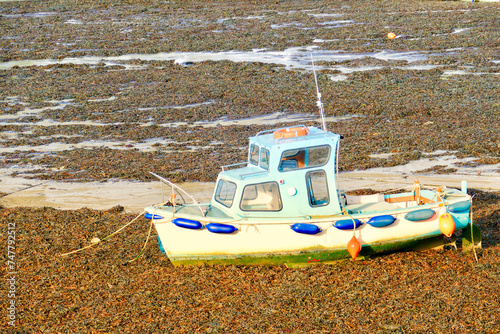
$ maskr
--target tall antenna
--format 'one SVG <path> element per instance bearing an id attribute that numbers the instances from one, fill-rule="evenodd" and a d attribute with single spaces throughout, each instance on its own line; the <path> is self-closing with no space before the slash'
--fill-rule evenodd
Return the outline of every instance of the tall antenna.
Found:
<path id="1" fill-rule="evenodd" d="M 318 99 L 316 103 L 320 111 L 320 113 L 322 121 L 322 126 L 324 131 L 327 131 L 324 113 L 324 109 L 323 104 L 321 100 L 321 93 L 320 93 L 318 84 L 316 72 L 314 62 L 313 55 L 311 52 L 311 57 L 312 65 L 315 81 L 317 93 L 317 97 Z"/>

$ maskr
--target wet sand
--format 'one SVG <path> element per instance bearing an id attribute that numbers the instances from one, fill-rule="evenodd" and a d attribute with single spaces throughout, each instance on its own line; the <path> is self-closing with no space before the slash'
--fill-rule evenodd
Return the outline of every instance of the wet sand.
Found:
<path id="1" fill-rule="evenodd" d="M 28 332 L 258 332 L 278 333 L 317 332 L 459 332 L 498 333 L 500 208 L 500 107 L 498 79 L 500 74 L 499 3 L 490 2 L 423 1 L 403 2 L 385 0 L 365 2 L 293 1 L 234 2 L 224 1 L 70 1 L 52 2 L 0 1 L 0 170 L 0 219 L 2 227 L 1 249 L 8 250 L 7 229 L 15 230 L 15 255 L 0 251 L 1 262 L 14 261 L 15 266 L 0 269 L 4 277 L 15 271 L 15 298 L 0 298 L 3 311 L 13 299 L 16 304 L 14 327 L 2 316 L 0 328 L 11 333 Z M 221 166 L 245 160 L 248 137 L 268 128 L 300 123 L 319 127 L 314 81 L 311 70 L 311 53 L 315 60 L 329 130 L 342 134 L 340 166 L 343 188 L 384 190 L 411 185 L 413 180 L 459 188 L 461 179 L 466 179 L 474 196 L 473 216 L 483 235 L 483 250 L 477 250 L 478 263 L 472 254 L 449 248 L 439 251 L 397 253 L 365 260 L 291 269 L 283 267 L 219 267 L 173 268 L 166 257 L 159 253 L 154 232 L 142 257 L 130 264 L 126 262 L 139 254 L 150 225 L 144 218 L 97 247 L 67 258 L 58 255 L 89 244 L 96 237 L 102 239 L 131 220 L 144 205 L 161 201 L 160 186 L 147 172 L 153 171 L 173 181 L 208 188 L 198 196 L 206 199 Z"/>
<path id="2" fill-rule="evenodd" d="M 106 182 L 65 182 L 50 180 L 34 180 L 19 178 L 4 177 L 0 186 L 0 192 L 6 194 L 1 198 L 1 202 L 4 207 L 26 206 L 31 207 L 50 207 L 65 210 L 76 210 L 82 208 L 101 210 L 108 210 L 118 205 L 123 207 L 125 211 L 132 213 L 139 213 L 147 206 L 156 203 L 164 203 L 168 197 L 171 190 L 168 186 L 163 186 L 158 182 L 122 181 L 117 180 Z M 345 191 L 353 191 L 361 189 L 370 189 L 376 192 L 384 192 L 396 189 L 408 189 L 412 187 L 414 180 L 419 180 L 423 186 L 432 187 L 447 187 L 461 189 L 463 180 L 467 180 L 466 187 L 491 192 L 500 192 L 500 177 L 479 175 L 431 175 L 407 175 L 367 170 L 355 172 L 345 172 L 340 175 L 339 186 Z M 187 182 L 176 184 L 195 198 L 199 203 L 210 202 L 215 186 L 214 182 Z"/>

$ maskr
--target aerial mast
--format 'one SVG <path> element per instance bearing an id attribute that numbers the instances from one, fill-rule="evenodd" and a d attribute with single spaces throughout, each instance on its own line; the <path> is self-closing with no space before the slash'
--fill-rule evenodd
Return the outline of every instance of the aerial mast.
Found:
<path id="1" fill-rule="evenodd" d="M 315 68 L 314 61 L 312 53 L 311 54 L 312 68 L 313 70 L 315 81 L 317 93 L 317 97 L 318 99 L 316 103 L 320 111 L 320 113 L 322 121 L 322 127 L 324 131 L 327 131 L 324 113 L 324 108 L 323 104 L 321 100 L 321 93 L 320 93 L 318 84 L 316 71 Z"/>

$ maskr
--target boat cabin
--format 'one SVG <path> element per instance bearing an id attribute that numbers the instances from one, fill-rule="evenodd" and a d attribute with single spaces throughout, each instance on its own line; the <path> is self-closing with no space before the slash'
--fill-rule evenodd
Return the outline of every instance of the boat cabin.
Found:
<path id="1" fill-rule="evenodd" d="M 223 171 L 219 174 L 211 204 L 231 216 L 272 218 L 276 217 L 285 218 L 289 217 L 306 218 L 335 214 L 341 212 L 337 183 L 337 157 L 340 135 L 324 131 L 315 127 L 298 126 L 291 128 L 283 128 L 259 132 L 256 136 L 250 137 L 249 144 L 248 161 L 240 164 L 226 166 L 222 167 Z"/>

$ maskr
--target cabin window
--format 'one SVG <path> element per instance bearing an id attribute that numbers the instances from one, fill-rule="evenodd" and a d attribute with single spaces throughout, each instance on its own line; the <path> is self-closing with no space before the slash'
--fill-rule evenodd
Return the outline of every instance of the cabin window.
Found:
<path id="1" fill-rule="evenodd" d="M 311 147 L 306 148 L 291 150 L 284 151 L 282 155 L 279 170 L 283 172 L 305 168 L 315 167 L 319 167 L 324 165 L 328 163 L 330 156 L 331 147 L 328 145 L 321 146 Z"/>
<path id="2" fill-rule="evenodd" d="M 306 179 L 309 201 L 310 205 L 314 207 L 329 205 L 329 196 L 327 180 L 326 176 L 326 172 L 322 170 L 318 170 L 316 171 L 308 172 L 306 175 Z"/>
<path id="3" fill-rule="evenodd" d="M 217 188 L 215 194 L 215 200 L 228 208 L 232 206 L 234 200 L 234 196 L 236 191 L 236 185 L 235 183 L 224 180 L 221 179 L 218 183 Z"/>
<path id="4" fill-rule="evenodd" d="M 249 161 L 250 163 L 254 165 L 258 165 L 259 163 L 259 146 L 255 144 L 252 144 L 250 148 Z"/>
<path id="5" fill-rule="evenodd" d="M 267 170 L 269 169 L 269 160 L 270 154 L 269 150 L 265 148 L 261 148 L 260 157 L 260 167 Z"/>
<path id="6" fill-rule="evenodd" d="M 266 182 L 268 183 L 254 184 L 248 185 L 244 187 L 242 198 L 240 205 L 240 209 L 244 211 L 280 211 L 282 208 L 282 204 L 279 189 L 278 183 L 274 182 Z"/>

